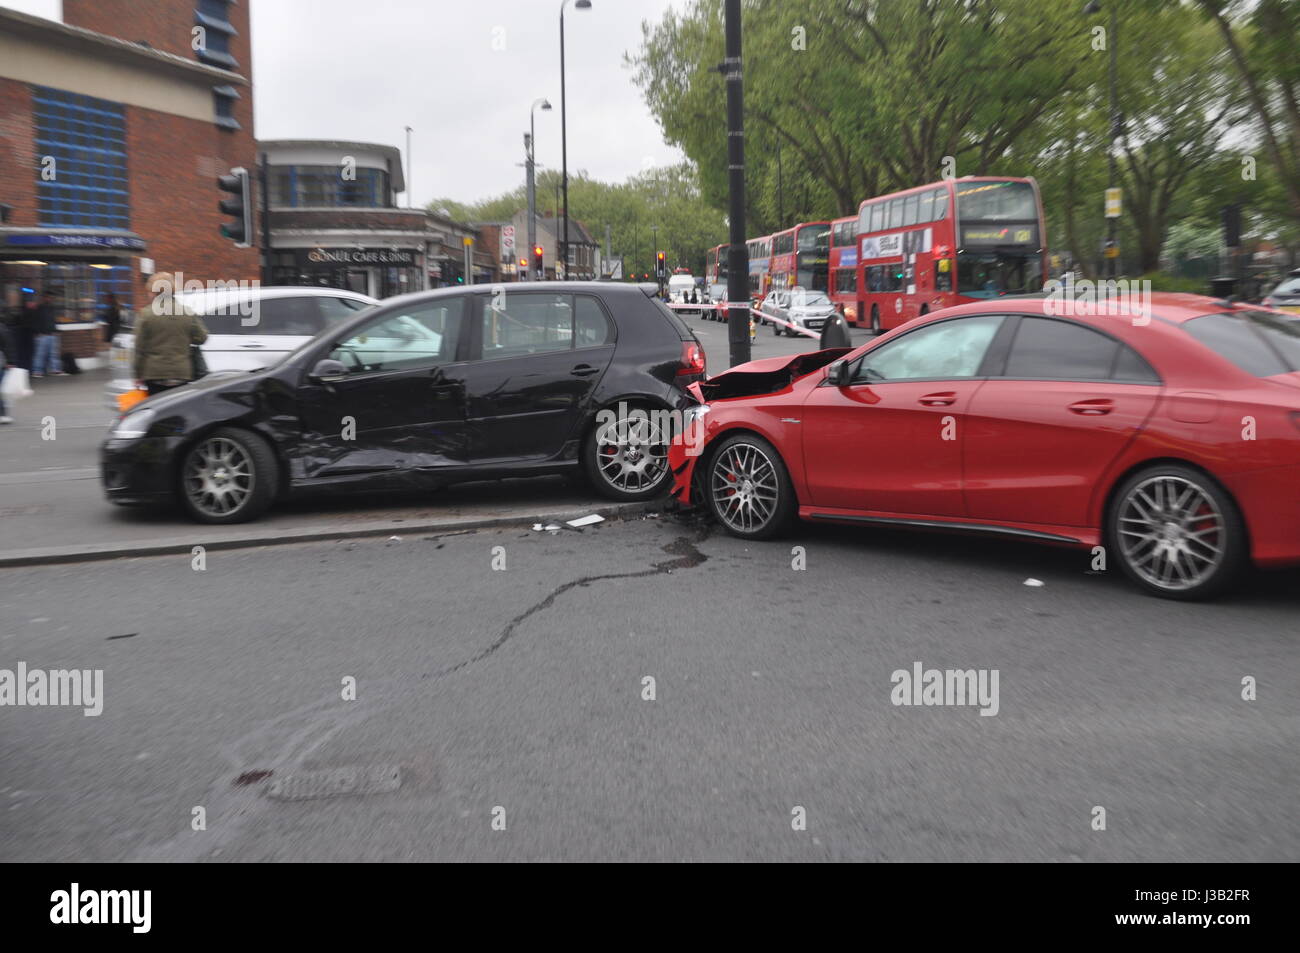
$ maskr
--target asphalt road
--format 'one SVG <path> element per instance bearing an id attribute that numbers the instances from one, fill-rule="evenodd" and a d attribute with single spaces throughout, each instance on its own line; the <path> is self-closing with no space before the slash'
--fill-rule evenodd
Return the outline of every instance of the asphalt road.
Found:
<path id="1" fill-rule="evenodd" d="M 975 539 L 807 526 L 785 542 L 754 545 L 667 520 L 639 520 L 550 535 L 521 528 L 451 536 L 311 544 L 210 554 L 202 573 L 185 556 L 0 571 L 0 667 L 103 669 L 104 709 L 96 718 L 65 708 L 0 708 L 0 860 L 784 860 L 1287 861 L 1300 855 L 1297 573 L 1260 578 L 1236 599 L 1197 607 L 1143 597 L 1109 575 L 1088 573 L 1086 554 Z M 914 666 L 998 671 L 997 715 L 984 717 L 975 706 L 895 706 L 892 673 Z M 328 769 L 397 768 L 396 790 L 303 800 L 276 798 L 307 790 Z M 1243 677 L 1258 679 L 1257 700 L 1241 699 Z M 340 697 L 346 678 L 356 678 L 356 700 Z M 204 808 L 206 830 L 192 830 L 195 808 Z M 1096 807 L 1105 808 L 1105 830 L 1093 830 Z M 791 567 L 803 546 L 807 570 Z"/>

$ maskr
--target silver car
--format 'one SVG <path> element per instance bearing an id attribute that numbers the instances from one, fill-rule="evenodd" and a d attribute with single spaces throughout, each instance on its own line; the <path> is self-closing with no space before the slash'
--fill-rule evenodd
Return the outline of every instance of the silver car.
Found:
<path id="1" fill-rule="evenodd" d="M 787 290 L 773 290 L 767 296 L 759 307 L 765 323 L 772 323 L 775 336 L 785 335 L 798 336 L 800 328 L 819 332 L 836 310 L 834 304 L 824 292 L 796 288 Z"/>
<path id="2" fill-rule="evenodd" d="M 208 372 L 243 371 L 269 366 L 319 333 L 324 328 L 379 303 L 376 299 L 347 290 L 309 286 L 291 286 L 185 292 L 175 297 L 181 305 L 199 315 L 210 333 L 201 348 Z M 108 386 L 108 400 L 115 411 L 117 396 L 133 389 L 134 334 L 127 329 L 115 335 L 109 357 L 114 374 Z"/>

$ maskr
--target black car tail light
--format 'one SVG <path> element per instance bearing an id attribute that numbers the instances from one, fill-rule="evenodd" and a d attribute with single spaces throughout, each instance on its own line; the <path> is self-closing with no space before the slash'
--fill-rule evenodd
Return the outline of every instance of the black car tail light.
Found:
<path id="1" fill-rule="evenodd" d="M 681 355 L 680 366 L 676 374 L 677 377 L 703 375 L 705 371 L 705 356 L 702 347 L 696 341 L 683 341 Z"/>

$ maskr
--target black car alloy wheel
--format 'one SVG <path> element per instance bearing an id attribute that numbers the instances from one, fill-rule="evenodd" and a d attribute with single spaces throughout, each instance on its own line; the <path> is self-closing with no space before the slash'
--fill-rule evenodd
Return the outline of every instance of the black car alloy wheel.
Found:
<path id="1" fill-rule="evenodd" d="M 236 523 L 252 519 L 265 510 L 274 496 L 277 472 L 276 460 L 270 448 L 259 438 L 250 433 L 232 428 L 222 428 L 204 437 L 188 451 L 181 466 L 180 489 L 182 501 L 187 511 L 198 521 L 208 523 Z"/>
<path id="2" fill-rule="evenodd" d="M 669 472 L 667 453 L 672 436 L 666 415 L 643 407 L 621 407 L 619 411 L 622 415 L 612 421 L 598 416 L 596 425 L 589 434 L 584 450 L 584 465 L 591 480 L 603 495 L 619 501 L 637 501 L 651 498 L 665 489 Z"/>

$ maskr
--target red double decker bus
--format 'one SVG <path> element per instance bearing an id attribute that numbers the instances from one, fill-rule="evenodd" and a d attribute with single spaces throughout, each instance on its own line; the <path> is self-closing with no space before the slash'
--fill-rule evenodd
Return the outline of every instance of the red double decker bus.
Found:
<path id="1" fill-rule="evenodd" d="M 722 244 L 709 249 L 706 253 L 706 264 L 705 275 L 707 288 L 711 288 L 714 284 L 727 282 L 728 272 L 727 258 L 729 248 L 729 244 Z"/>
<path id="2" fill-rule="evenodd" d="M 916 316 L 959 303 L 1002 295 L 1041 291 L 1046 273 L 1047 255 L 1045 227 L 1039 190 L 1033 178 L 966 177 L 935 183 L 864 201 L 858 210 L 857 321 L 878 331 L 891 329 Z"/>
<path id="3" fill-rule="evenodd" d="M 829 258 L 828 295 L 850 324 L 856 325 L 858 321 L 858 284 L 857 215 L 834 220 L 831 224 Z"/>
<path id="4" fill-rule="evenodd" d="M 809 290 L 828 291 L 830 232 L 830 222 L 808 222 L 771 235 L 770 287 L 779 290 L 799 287 Z"/>
<path id="5" fill-rule="evenodd" d="M 771 285 L 770 264 L 772 252 L 772 235 L 746 240 L 749 265 L 749 285 L 751 301 L 757 303 L 765 297 Z"/>

